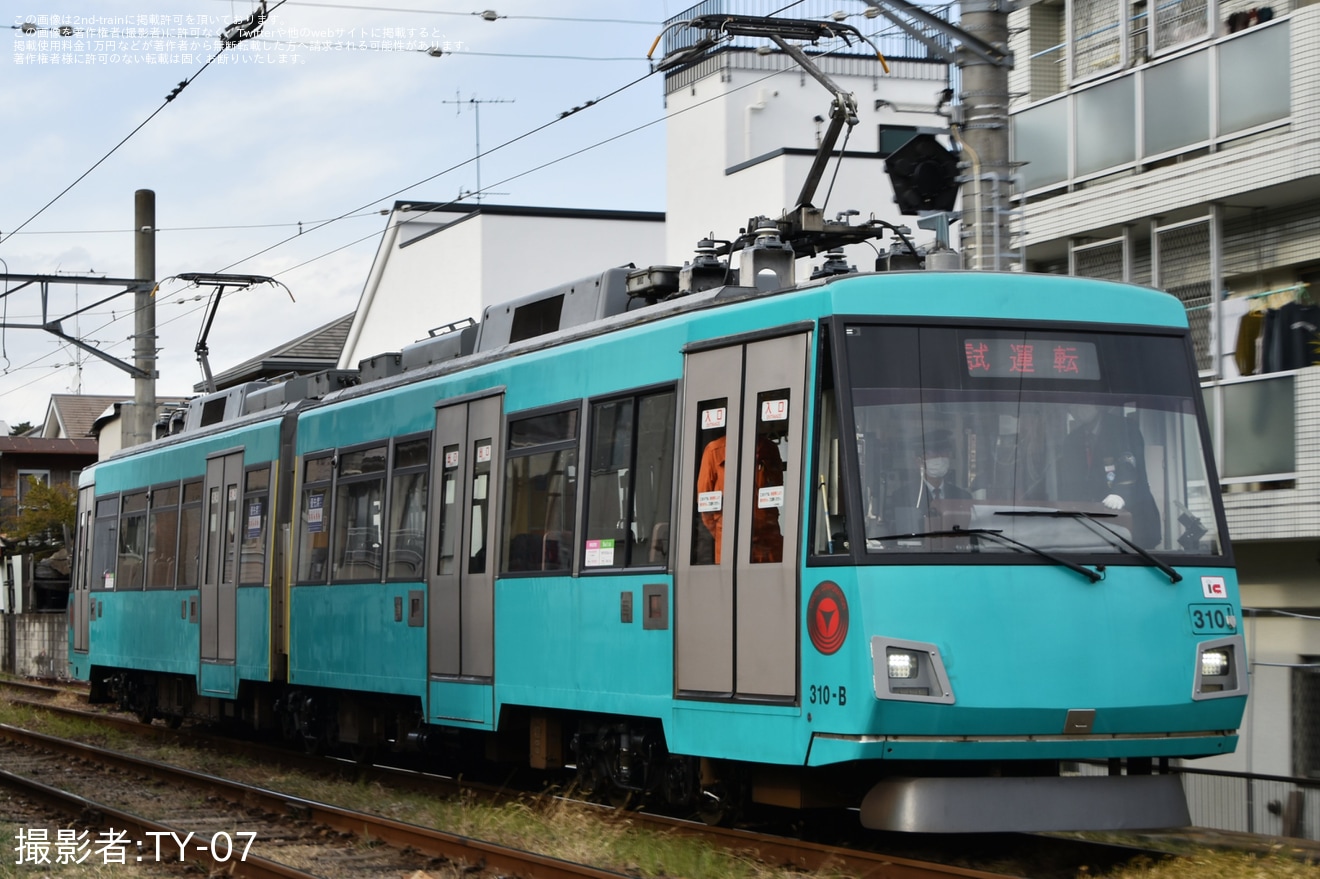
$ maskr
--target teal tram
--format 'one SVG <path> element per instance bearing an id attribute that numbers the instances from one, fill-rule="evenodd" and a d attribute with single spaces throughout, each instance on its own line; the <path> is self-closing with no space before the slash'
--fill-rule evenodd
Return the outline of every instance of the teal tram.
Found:
<path id="1" fill-rule="evenodd" d="M 856 808 L 868 828 L 933 831 L 1169 826 L 1188 822 L 1186 804 L 1169 760 L 1232 752 L 1248 689 L 1239 599 L 1183 306 L 1157 290 L 1066 277 L 948 271 L 827 274 L 801 283 L 755 260 L 780 244 L 765 228 L 743 249 L 741 270 L 618 269 L 486 310 L 482 319 L 345 370 L 198 397 L 162 437 L 101 462 L 81 478 L 70 662 L 96 701 L 116 701 L 144 719 L 212 718 L 280 732 L 313 748 L 479 756 L 559 771 L 604 800 L 659 801 L 718 821 L 748 804 Z"/>

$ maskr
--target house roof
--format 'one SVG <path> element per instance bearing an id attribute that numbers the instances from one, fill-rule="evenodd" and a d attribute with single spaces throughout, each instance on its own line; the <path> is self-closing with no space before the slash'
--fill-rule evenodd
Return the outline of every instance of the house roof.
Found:
<path id="1" fill-rule="evenodd" d="M 67 438 L 46 438 L 22 436 L 0 436 L 0 454 L 63 454 L 96 456 L 98 445 L 96 440 L 88 438 L 71 439 Z"/>
<path id="2" fill-rule="evenodd" d="M 111 406 L 126 399 L 121 395 L 97 395 L 53 394 L 50 399 L 46 419 L 41 433 L 44 438 L 57 438 L 61 437 L 80 440 L 91 436 L 92 424 Z"/>
<path id="3" fill-rule="evenodd" d="M 348 335 L 354 316 L 351 312 L 290 341 L 213 376 L 218 389 L 236 386 L 245 382 L 271 378 L 289 373 L 308 374 L 335 367 Z M 198 383 L 193 390 L 205 392 L 205 384 Z"/>

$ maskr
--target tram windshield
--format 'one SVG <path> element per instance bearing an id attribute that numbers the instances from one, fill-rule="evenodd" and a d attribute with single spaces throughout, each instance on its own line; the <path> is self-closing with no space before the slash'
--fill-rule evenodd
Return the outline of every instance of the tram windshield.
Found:
<path id="1" fill-rule="evenodd" d="M 1040 329 L 851 325 L 845 329 L 847 373 L 858 453 L 866 548 L 871 554 L 1022 552 L 1012 541 L 1050 552 L 1135 555 L 1133 544 L 1150 552 L 1211 555 L 1223 552 L 1195 399 L 1199 392 L 1182 337 Z M 978 530 L 997 532 L 1013 541 L 976 537 Z"/>

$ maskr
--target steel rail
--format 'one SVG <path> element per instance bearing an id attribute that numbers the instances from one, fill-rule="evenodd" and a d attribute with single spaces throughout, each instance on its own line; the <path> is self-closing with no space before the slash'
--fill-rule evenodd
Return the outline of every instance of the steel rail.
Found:
<path id="1" fill-rule="evenodd" d="M 166 765 L 114 751 L 0 724 L 0 737 L 23 744 L 142 774 L 168 782 L 184 781 L 194 786 L 209 790 L 231 802 L 275 812 L 293 813 L 302 819 L 361 837 L 365 836 L 399 848 L 410 848 L 423 854 L 476 864 L 483 864 L 486 868 L 532 879 L 624 879 L 624 874 L 507 847 L 463 836 L 335 806 L 191 770 Z"/>

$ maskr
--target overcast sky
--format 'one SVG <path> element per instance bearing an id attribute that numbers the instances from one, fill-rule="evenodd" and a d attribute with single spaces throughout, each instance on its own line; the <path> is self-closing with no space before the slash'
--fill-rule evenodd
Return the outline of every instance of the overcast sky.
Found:
<path id="1" fill-rule="evenodd" d="M 395 0 L 389 3 L 287 0 L 275 8 L 260 37 L 217 53 L 220 30 L 254 10 L 253 0 L 29 0 L 8 6 L 0 92 L 0 271 L 29 274 L 134 276 L 132 225 L 135 189 L 155 190 L 157 219 L 159 395 L 188 394 L 202 376 L 193 354 L 208 292 L 168 277 L 189 272 L 230 272 L 275 276 L 292 294 L 265 285 L 224 298 L 208 339 L 216 373 L 355 309 L 389 207 L 397 200 L 445 201 L 477 188 L 476 120 L 482 151 L 528 136 L 481 159 L 480 182 L 495 203 L 600 209 L 664 210 L 663 86 L 644 59 L 665 18 L 690 6 L 673 0 L 487 0 L 498 18 L 486 21 L 483 6 L 446 0 Z M 129 376 L 40 330 L 8 329 L 0 337 L 0 420 L 39 422 L 52 393 L 133 394 Z M 66 322 L 63 329 L 131 362 L 132 297 L 124 296 Z M 83 308 L 118 287 L 51 286 L 48 319 Z M 40 322 L 41 300 L 35 287 L 5 296 L 2 317 L 8 324 Z M 172 102 L 164 99 L 180 82 L 192 79 Z M 600 102 L 561 120 L 561 114 L 592 101 Z"/>

